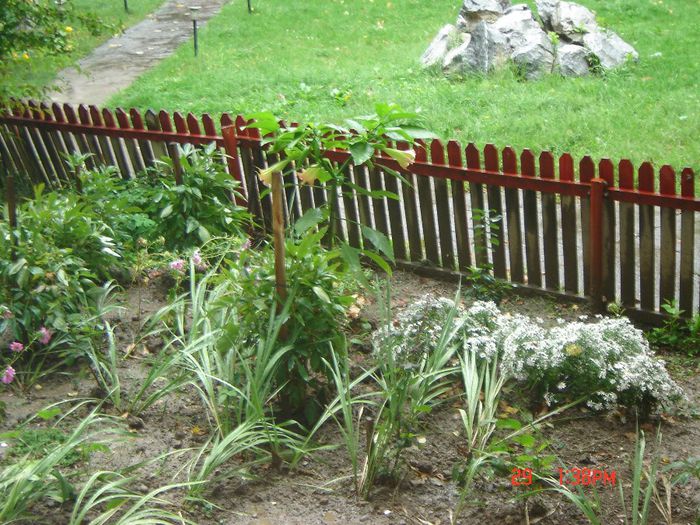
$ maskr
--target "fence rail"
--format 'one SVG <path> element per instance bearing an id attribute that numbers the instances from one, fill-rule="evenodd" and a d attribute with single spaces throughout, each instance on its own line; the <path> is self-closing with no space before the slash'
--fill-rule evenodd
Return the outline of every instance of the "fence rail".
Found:
<path id="1" fill-rule="evenodd" d="M 521 289 L 590 299 L 598 308 L 607 302 L 619 302 L 631 316 L 652 322 L 658 321 L 664 301 L 677 301 L 687 315 L 700 311 L 700 219 L 700 201 L 695 194 L 695 172 L 687 167 L 677 174 L 671 166 L 662 166 L 658 172 L 648 161 L 636 169 L 630 161 L 594 160 L 586 155 L 577 164 L 569 153 L 556 158 L 546 150 L 537 156 L 527 149 L 519 153 L 508 147 L 500 151 L 489 143 L 481 152 L 475 145 L 436 141 L 416 146 L 416 162 L 403 170 L 390 157 L 376 157 L 374 169 L 351 165 L 346 172 L 347 179 L 363 189 L 393 192 L 399 199 L 372 199 L 347 187 L 334 196 L 321 186 L 301 186 L 295 176 L 286 180 L 287 220 L 294 220 L 310 208 L 336 198 L 340 212 L 339 232 L 352 246 L 363 246 L 362 225 L 370 226 L 391 238 L 398 263 L 432 273 L 459 275 L 475 265 L 491 264 L 495 277 L 508 280 Z M 249 208 L 263 227 L 271 227 L 271 204 L 256 174 L 269 162 L 257 128 L 246 128 L 245 119 L 224 114 L 216 122 L 212 116 L 148 111 L 100 109 L 94 106 L 27 103 L 0 115 L 0 154 L 5 170 L 28 183 L 64 184 L 71 176 L 62 158 L 64 154 L 91 153 L 90 165 L 116 165 L 123 177 L 133 177 L 162 157 L 178 155 L 172 144 L 215 144 L 227 154 L 227 171 L 240 182 Z M 340 163 L 348 157 L 345 151 L 326 152 L 331 161 Z M 411 184 L 405 184 L 383 169 L 399 170 Z M 491 227 L 498 218 L 500 227 Z"/>

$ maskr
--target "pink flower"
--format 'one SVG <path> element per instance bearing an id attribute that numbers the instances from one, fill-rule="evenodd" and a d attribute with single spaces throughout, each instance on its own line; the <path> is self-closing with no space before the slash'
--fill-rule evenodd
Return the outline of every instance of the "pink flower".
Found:
<path id="1" fill-rule="evenodd" d="M 10 366 L 8 366 L 4 372 L 4 373 L 0 381 L 5 384 L 9 384 L 14 380 L 15 374 L 15 370 Z"/>
<path id="2" fill-rule="evenodd" d="M 197 250 L 193 253 L 192 257 L 192 261 L 196 266 L 200 266 L 202 263 L 202 259 L 199 250 Z"/>
<path id="3" fill-rule="evenodd" d="M 249 237 L 241 247 L 241 251 L 243 251 L 248 250 L 251 246 L 251 242 Z"/>
<path id="4" fill-rule="evenodd" d="M 180 272 L 183 272 L 185 267 L 185 261 L 181 259 L 177 259 L 179 260 L 172 261 L 169 265 L 170 269 Z"/>
<path id="5" fill-rule="evenodd" d="M 43 345 L 48 345 L 52 338 L 52 332 L 48 329 L 46 327 L 42 326 L 39 330 L 40 337 L 39 340 Z"/>
<path id="6" fill-rule="evenodd" d="M 10 319 L 14 317 L 12 311 L 11 311 L 8 309 L 3 312 L 3 318 L 6 319 Z"/>
<path id="7" fill-rule="evenodd" d="M 20 352 L 24 350 L 24 346 L 21 342 L 17 341 L 13 341 L 15 342 L 10 343 L 9 348 L 12 352 Z"/>

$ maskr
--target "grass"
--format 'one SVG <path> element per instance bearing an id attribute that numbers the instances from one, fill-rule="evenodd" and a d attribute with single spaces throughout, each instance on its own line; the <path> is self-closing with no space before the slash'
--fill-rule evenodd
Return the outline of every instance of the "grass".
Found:
<path id="1" fill-rule="evenodd" d="M 27 63 L 20 63 L 10 68 L 9 73 L 3 80 L 9 83 L 10 90 L 15 86 L 50 86 L 54 83 L 56 75 L 59 71 L 74 64 L 112 36 L 110 32 L 106 31 L 97 36 L 91 35 L 88 30 L 80 26 L 75 26 L 73 34 L 74 50 L 68 54 L 56 56 L 32 56 L 27 67 Z M 164 2 L 164 0 L 130 0 L 129 5 L 129 13 L 125 12 L 122 1 L 116 0 L 70 0 L 79 12 L 86 12 L 93 13 L 103 21 L 118 30 L 122 30 L 138 22 Z"/>
<path id="2" fill-rule="evenodd" d="M 615 159 L 650 160 L 659 165 L 700 167 L 700 147 L 697 142 L 700 119 L 699 62 L 693 58 L 700 42 L 696 29 L 697 3 L 684 0 L 582 0 L 597 12 L 599 23 L 614 30 L 638 49 L 641 61 L 602 78 L 566 79 L 553 76 L 534 82 L 522 82 L 509 70 L 484 78 L 445 79 L 440 73 L 422 70 L 417 60 L 441 25 L 455 20 L 461 2 L 457 0 L 307 0 L 300 2 L 272 0 L 254 3 L 255 13 L 249 16 L 242 1 L 229 3 L 201 32 L 199 58 L 193 58 L 190 45 L 183 45 L 175 54 L 110 101 L 114 105 L 186 111 L 248 113 L 270 109 L 285 119 L 339 121 L 346 117 L 368 113 L 376 102 L 397 102 L 407 109 L 420 109 L 429 128 L 446 138 L 539 150 L 548 149 L 558 154 L 568 151 L 578 158 L 585 154 Z"/>

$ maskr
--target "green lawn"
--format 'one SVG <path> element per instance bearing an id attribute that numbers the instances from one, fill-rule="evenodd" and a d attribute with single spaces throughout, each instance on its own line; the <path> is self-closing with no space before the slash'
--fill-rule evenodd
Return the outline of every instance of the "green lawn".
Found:
<path id="1" fill-rule="evenodd" d="M 697 0 L 580 0 L 597 12 L 600 23 L 618 32 L 640 52 L 640 62 L 606 78 L 564 79 L 553 76 L 538 82 L 522 82 L 508 72 L 485 78 L 448 79 L 420 69 L 418 58 L 441 25 L 455 20 L 461 0 L 252 0 L 257 13 L 249 17 L 242 1 L 233 1 L 201 32 L 200 57 L 195 59 L 188 44 L 111 101 L 115 105 L 215 113 L 226 111 L 242 114 L 269 109 L 289 120 L 323 119 L 333 121 L 368 112 L 377 101 L 391 101 L 422 112 L 430 128 L 444 137 L 520 148 L 543 149 L 617 159 L 625 157 L 697 168 L 700 164 L 700 63 L 698 59 L 700 6 Z"/>
<path id="2" fill-rule="evenodd" d="M 58 56 L 32 56 L 29 62 L 20 62 L 10 70 L 6 81 L 10 84 L 12 92 L 22 95 L 16 86 L 24 86 L 29 85 L 39 87 L 52 86 L 56 75 L 60 70 L 73 64 L 112 36 L 109 31 L 104 32 L 98 36 L 93 36 L 84 28 L 77 26 L 72 34 L 74 45 L 74 49 L 70 54 Z M 78 10 L 95 14 L 105 22 L 120 30 L 135 24 L 162 4 L 165 0 L 132 0 L 128 1 L 129 13 L 125 13 L 123 0 L 71 0 Z"/>

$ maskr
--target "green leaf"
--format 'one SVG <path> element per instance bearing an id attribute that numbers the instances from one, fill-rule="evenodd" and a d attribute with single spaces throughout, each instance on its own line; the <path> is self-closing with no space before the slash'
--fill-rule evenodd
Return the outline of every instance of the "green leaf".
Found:
<path id="1" fill-rule="evenodd" d="M 160 214 L 160 218 L 163 218 L 167 217 L 172 214 L 173 210 L 173 205 L 169 204 L 162 210 Z"/>
<path id="2" fill-rule="evenodd" d="M 536 443 L 535 437 L 530 434 L 523 434 L 513 438 L 513 441 L 521 445 L 526 448 L 532 448 Z"/>
<path id="3" fill-rule="evenodd" d="M 370 250 L 363 250 L 362 253 L 366 256 L 374 261 L 383 271 L 389 275 L 393 274 L 391 268 L 387 263 L 380 255 Z"/>
<path id="4" fill-rule="evenodd" d="M 374 152 L 374 147 L 366 142 L 358 142 L 351 145 L 349 149 L 354 162 L 357 166 L 363 164 L 369 160 L 372 156 Z"/>
<path id="5" fill-rule="evenodd" d="M 301 236 L 309 230 L 323 221 L 325 217 L 325 215 L 321 209 L 315 208 L 310 208 L 305 212 L 303 216 L 296 221 L 294 225 L 294 230 L 295 234 Z"/>
<path id="6" fill-rule="evenodd" d="M 190 233 L 199 227 L 199 221 L 198 221 L 192 217 L 188 217 L 186 223 L 186 233 L 188 234 Z"/>
<path id="7" fill-rule="evenodd" d="M 57 281 L 58 280 L 63 286 L 68 286 L 68 280 L 65 272 L 63 268 L 60 268 L 56 274 Z"/>
<path id="8" fill-rule="evenodd" d="M 197 230 L 197 232 L 199 239 L 203 242 L 207 242 L 211 237 L 210 233 L 209 233 L 208 229 L 203 226 L 200 225 Z"/>
<path id="9" fill-rule="evenodd" d="M 515 458 L 517 463 L 521 465 L 533 462 L 536 459 L 532 455 L 524 454 L 520 455 L 519 455 Z"/>
<path id="10" fill-rule="evenodd" d="M 383 254 L 388 259 L 393 262 L 394 261 L 393 248 L 390 239 L 384 234 L 365 225 L 362 225 L 361 227 L 364 238 L 370 241 L 373 246 Z"/>
<path id="11" fill-rule="evenodd" d="M 331 303 L 331 300 L 327 293 L 322 288 L 318 286 L 314 286 L 312 289 L 317 296 L 323 301 L 329 304 Z"/>
<path id="12" fill-rule="evenodd" d="M 16 261 L 9 267 L 8 272 L 9 275 L 13 275 L 19 272 L 22 267 L 28 262 L 25 258 L 21 258 Z"/>
<path id="13" fill-rule="evenodd" d="M 38 417 L 46 421 L 52 419 L 63 412 L 57 407 L 53 408 L 47 409 L 42 410 L 37 413 L 37 417 Z"/>
<path id="14" fill-rule="evenodd" d="M 507 419 L 500 419 L 496 421 L 496 427 L 500 429 L 518 430 L 522 428 L 522 423 L 515 419 L 509 418 Z"/>

